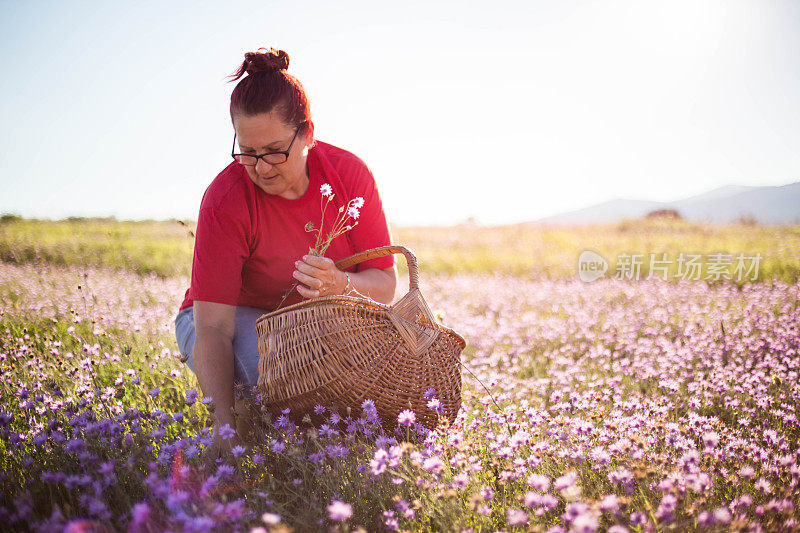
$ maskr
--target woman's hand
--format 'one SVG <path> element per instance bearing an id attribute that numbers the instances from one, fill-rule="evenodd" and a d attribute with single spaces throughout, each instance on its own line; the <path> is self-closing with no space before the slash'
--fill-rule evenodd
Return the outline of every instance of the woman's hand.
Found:
<path id="1" fill-rule="evenodd" d="M 298 292 L 305 298 L 314 298 L 322 296 L 339 295 L 343 294 L 347 285 L 347 277 L 343 271 L 339 270 L 331 259 L 324 257 L 307 255 L 295 263 L 296 270 L 292 273 L 294 278 L 301 283 L 297 288 Z"/>
<path id="2" fill-rule="evenodd" d="M 235 306 L 205 301 L 194 301 L 195 340 L 193 354 L 196 376 L 203 394 L 213 399 L 212 417 L 214 421 L 214 441 L 205 454 L 206 459 L 212 463 L 224 452 L 237 444 L 235 438 L 224 439 L 220 432 L 220 427 L 226 424 L 232 427 L 236 426 L 235 418 L 231 411 L 234 404 L 233 384 L 234 380 L 234 361 L 233 340 L 235 332 Z"/>
<path id="3" fill-rule="evenodd" d="M 337 269 L 333 261 L 329 258 L 307 255 L 295 263 L 296 267 L 293 276 L 300 284 L 296 288 L 302 297 L 309 298 L 343 294 L 348 287 L 348 276 L 342 271 Z M 395 266 L 387 269 L 368 268 L 357 272 L 349 273 L 351 291 L 358 294 L 386 304 L 390 303 L 394 299 L 397 277 L 397 272 Z"/>

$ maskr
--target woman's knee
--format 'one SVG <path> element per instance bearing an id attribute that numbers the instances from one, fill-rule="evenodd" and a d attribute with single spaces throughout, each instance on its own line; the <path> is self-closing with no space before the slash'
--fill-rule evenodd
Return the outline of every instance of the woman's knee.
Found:
<path id="1" fill-rule="evenodd" d="M 175 322 L 175 331 L 176 339 L 181 356 L 181 360 L 194 372 L 193 365 L 193 360 L 192 356 L 195 339 L 195 332 L 192 307 L 189 307 L 180 311 L 176 317 Z"/>
<path id="2" fill-rule="evenodd" d="M 258 340 L 255 330 L 256 321 L 269 311 L 262 309 L 245 306 L 237 306 L 236 313 L 236 321 L 234 339 L 234 354 L 236 362 L 236 377 L 247 389 L 251 388 L 257 384 L 259 359 Z"/>

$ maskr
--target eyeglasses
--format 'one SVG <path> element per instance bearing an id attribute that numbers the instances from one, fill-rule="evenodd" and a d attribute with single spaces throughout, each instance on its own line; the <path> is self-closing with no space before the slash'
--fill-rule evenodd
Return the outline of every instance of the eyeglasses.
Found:
<path id="1" fill-rule="evenodd" d="M 288 159 L 293 144 L 302 125 L 297 127 L 297 128 L 288 148 L 284 151 L 280 151 L 270 152 L 258 155 L 252 154 L 234 153 L 236 145 L 236 135 L 235 133 L 231 154 L 234 159 L 241 164 L 247 166 L 255 166 L 260 158 L 261 159 L 271 165 L 275 165 L 283 163 Z"/>

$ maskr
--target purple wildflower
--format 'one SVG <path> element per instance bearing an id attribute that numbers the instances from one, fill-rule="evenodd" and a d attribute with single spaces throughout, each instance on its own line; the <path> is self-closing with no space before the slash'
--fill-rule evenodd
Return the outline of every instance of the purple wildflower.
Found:
<path id="1" fill-rule="evenodd" d="M 411 426 L 415 424 L 416 418 L 415 413 L 412 411 L 407 409 L 402 411 L 398 415 L 397 420 L 400 425 Z"/>
<path id="2" fill-rule="evenodd" d="M 528 514 L 524 510 L 513 508 L 509 508 L 505 510 L 508 523 L 513 527 L 519 527 L 523 526 L 527 524 L 529 519 Z"/>
<path id="3" fill-rule="evenodd" d="M 268 525 L 278 525 L 281 521 L 281 516 L 277 514 L 267 512 L 267 513 L 262 514 L 261 518 L 264 523 Z"/>
<path id="4" fill-rule="evenodd" d="M 353 512 L 352 507 L 350 504 L 337 500 L 333 500 L 331 504 L 327 506 L 328 515 L 331 520 L 336 521 L 348 521 L 352 516 Z"/>
<path id="5" fill-rule="evenodd" d="M 550 478 L 544 475 L 536 474 L 532 474 L 527 478 L 527 482 L 529 486 L 543 492 L 545 492 L 549 490 L 551 482 L 550 483 Z"/>
<path id="6" fill-rule="evenodd" d="M 194 405 L 198 397 L 198 393 L 195 388 L 191 388 L 186 391 L 186 396 L 185 401 L 186 405 L 190 407 Z"/>
<path id="7" fill-rule="evenodd" d="M 236 431 L 228 423 L 219 428 L 219 434 L 221 438 L 226 440 L 231 438 L 236 435 Z"/>

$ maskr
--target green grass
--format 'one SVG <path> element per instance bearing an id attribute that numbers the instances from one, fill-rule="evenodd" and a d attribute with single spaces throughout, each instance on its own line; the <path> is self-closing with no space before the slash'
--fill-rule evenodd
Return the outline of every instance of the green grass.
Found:
<path id="1" fill-rule="evenodd" d="M 762 281 L 776 278 L 791 283 L 797 280 L 800 273 L 800 226 L 712 225 L 663 220 L 628 220 L 617 224 L 552 227 L 525 224 L 499 227 L 460 226 L 447 228 L 399 228 L 394 231 L 395 239 L 413 249 L 420 259 L 420 267 L 428 272 L 492 272 L 534 277 L 563 278 L 576 276 L 578 255 L 584 250 L 594 250 L 611 263 L 611 275 L 619 254 L 645 254 L 641 271 L 643 276 L 649 272 L 649 254 L 655 254 L 658 260 L 664 252 L 671 263 L 668 278 L 675 277 L 678 254 L 700 254 L 705 255 L 720 252 L 750 255 L 761 254 L 763 258 L 760 264 L 758 279 Z"/>
<path id="2" fill-rule="evenodd" d="M 41 262 L 58 265 L 104 266 L 117 269 L 128 269 L 143 274 L 155 273 L 160 276 L 187 275 L 190 270 L 193 242 L 189 229 L 176 220 L 162 221 L 123 222 L 112 219 L 72 219 L 57 221 L 10 219 L 0 225 L 0 260 L 12 263 L 22 263 Z"/>
<path id="3" fill-rule="evenodd" d="M 569 501 L 579 496 L 596 510 L 606 495 L 620 495 L 621 514 L 599 514 L 600 531 L 619 521 L 640 532 L 651 526 L 632 526 L 631 511 L 644 512 L 657 530 L 695 531 L 699 512 L 727 506 L 745 492 L 761 507 L 774 498 L 789 498 L 798 509 L 787 469 L 760 472 L 775 488 L 763 492 L 735 472 L 743 465 L 777 465 L 727 449 L 755 448 L 766 428 L 777 430 L 785 450 L 797 449 L 798 427 L 786 421 L 797 394 L 792 363 L 775 351 L 797 350 L 795 323 L 797 306 L 796 288 L 762 285 L 773 291 L 765 295 L 716 287 L 709 293 L 667 298 L 661 309 L 640 303 L 649 295 L 646 283 L 634 292 L 620 286 L 587 298 L 585 286 L 563 283 L 564 293 L 538 302 L 528 286 L 518 297 L 504 289 L 516 280 L 494 279 L 495 287 L 471 295 L 472 288 L 445 294 L 460 309 L 470 345 L 463 355 L 476 373 L 464 376 L 465 423 L 456 442 L 441 434 L 431 448 L 441 450 L 442 468 L 432 473 L 421 464 L 421 444 L 408 444 L 400 461 L 379 478 L 364 468 L 375 455 L 375 445 L 364 437 L 278 430 L 271 416 L 254 423 L 264 437 L 239 458 L 223 459 L 236 472 L 221 479 L 197 457 L 208 429 L 209 413 L 203 402 L 186 402 L 187 390 L 198 385 L 193 375 L 170 355 L 176 341 L 169 331 L 148 328 L 136 333 L 121 325 L 170 284 L 143 277 L 144 289 L 120 275 L 125 268 L 167 276 L 189 273 L 192 237 L 178 222 L 120 222 L 98 219 L 54 222 L 15 220 L 0 221 L 0 246 L 13 262 L 108 265 L 121 271 L 102 273 L 115 283 L 47 268 L 39 275 L 17 272 L 0 282 L 0 513 L 27 508 L 33 530 L 58 511 L 66 520 L 87 518 L 116 530 L 128 530 L 135 505 L 148 501 L 153 515 L 147 530 L 182 530 L 178 515 L 210 517 L 219 531 L 260 526 L 262 512 L 278 513 L 298 531 L 313 531 L 333 525 L 325 509 L 334 498 L 352 503 L 355 524 L 380 532 L 387 511 L 401 518 L 401 528 L 416 531 L 521 531 L 508 523 L 507 509 L 523 509 L 530 473 L 545 474 L 551 481 L 573 470 L 579 477 L 580 495 L 560 495 L 556 508 L 531 518 L 530 531 L 561 524 Z M 521 227 L 395 228 L 395 240 L 416 250 L 424 272 L 502 272 L 525 276 L 574 277 L 575 260 L 580 249 L 591 248 L 610 258 L 619 252 L 762 252 L 766 268 L 782 279 L 797 280 L 798 227 L 706 226 L 677 222 L 631 221 L 616 225 L 567 228 Z M 712 476 L 714 490 L 703 495 L 692 489 L 681 494 L 675 522 L 658 524 L 654 513 L 664 495 L 656 482 L 674 473 L 680 456 L 688 449 L 666 441 L 672 422 L 685 444 L 698 443 L 711 428 L 723 435 L 724 454 L 703 454 L 696 467 Z M 608 428 L 649 455 L 616 454 L 607 465 L 591 456 L 593 448 L 613 445 L 607 438 L 570 431 L 570 423 L 590 420 L 598 430 Z M 747 519 L 759 520 L 766 530 L 776 530 L 797 513 L 747 512 Z M 532 439 L 509 456 L 503 450 L 506 428 L 511 433 L 526 427 Z M 608 474 L 622 467 L 634 476 L 630 492 L 610 480 Z M 311 462 L 311 453 L 330 453 L 328 445 L 347 446 L 348 456 Z M 680 390 L 668 392 L 658 378 L 672 376 L 676 369 L 684 369 Z M 103 303 L 127 291 L 135 298 L 119 297 L 118 313 L 103 321 Z M 176 477 L 177 448 L 189 458 L 185 480 Z M 664 354 L 678 354 L 685 341 L 692 347 L 685 367 Z M 417 516 L 401 517 L 399 498 L 411 503 Z M 198 486 L 214 476 L 220 483 L 204 495 Z M 489 383 L 496 400 L 483 395 L 477 376 Z M 167 498 L 185 490 L 192 497 L 184 504 Z M 532 424 L 529 418 L 543 407 L 551 414 Z M 84 475 L 103 490 L 76 485 Z M 754 410 L 755 399 L 769 400 L 770 409 Z M 54 305 L 67 300 L 79 307 L 80 313 Z M 624 414 L 612 414 L 623 399 L 631 405 Z M 691 313 L 673 307 L 691 297 Z M 608 348 L 608 356 L 594 357 L 592 346 Z M 272 450 L 273 439 L 287 445 L 282 453 Z M 243 502 L 248 514 L 237 516 L 235 503 Z M 629 425 L 628 415 L 640 417 L 643 426 Z M 27 530 L 22 519 L 5 528 Z M 91 493 L 106 507 L 93 510 Z M 695 397 L 704 399 L 696 409 L 686 403 Z M 52 481 L 55 473 L 63 474 L 67 481 Z M 667 292 L 685 290 L 676 283 Z M 486 279 L 476 274 L 475 287 Z"/>
<path id="4" fill-rule="evenodd" d="M 666 253 L 670 263 L 669 278 L 675 278 L 678 254 L 702 254 L 705 263 L 707 254 L 721 252 L 750 255 L 761 254 L 758 276 L 759 281 L 779 279 L 793 284 L 800 276 L 800 226 L 712 225 L 666 220 L 629 220 L 617 224 L 553 227 L 526 224 L 492 227 L 465 225 L 450 227 L 415 228 L 393 227 L 394 242 L 410 247 L 418 257 L 422 271 L 430 274 L 491 272 L 530 277 L 567 278 L 576 276 L 577 258 L 581 251 L 589 249 L 599 253 L 610 262 L 612 275 L 619 254 L 645 254 L 641 270 L 643 277 L 649 272 L 649 255 Z M 93 265 L 151 273 L 164 277 L 190 274 L 194 223 L 187 225 L 175 220 L 134 222 L 109 219 L 72 219 L 61 221 L 29 220 L 7 217 L 0 224 L 0 260 L 13 263 L 41 262 L 62 265 Z"/>

